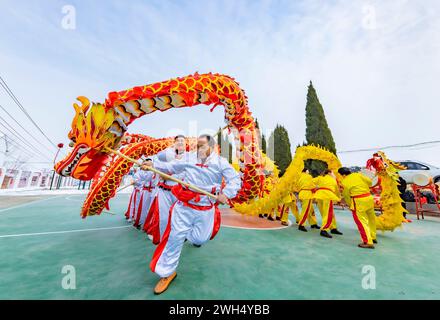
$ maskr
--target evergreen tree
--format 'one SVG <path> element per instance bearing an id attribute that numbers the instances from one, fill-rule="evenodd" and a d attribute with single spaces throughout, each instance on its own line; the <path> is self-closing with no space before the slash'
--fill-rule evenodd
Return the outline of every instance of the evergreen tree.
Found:
<path id="1" fill-rule="evenodd" d="M 233 150 L 232 145 L 233 144 L 229 143 L 228 152 L 228 160 L 230 164 L 232 164 L 233 154 Z"/>
<path id="2" fill-rule="evenodd" d="M 262 136 L 262 144 L 261 148 L 264 153 L 266 154 L 267 152 L 267 144 L 266 139 L 264 133 Z"/>
<path id="3" fill-rule="evenodd" d="M 262 149 L 262 137 L 260 127 L 258 121 L 258 119 L 256 119 L 255 122 L 255 126 L 257 134 L 257 138 L 258 144 L 260 149 Z"/>
<path id="4" fill-rule="evenodd" d="M 280 177 L 284 174 L 286 169 L 292 161 L 291 146 L 287 131 L 282 125 L 277 125 L 275 129 L 270 135 L 268 148 L 269 156 L 272 156 L 275 163 L 278 167 L 280 171 Z"/>
<path id="5" fill-rule="evenodd" d="M 227 136 L 224 138 L 220 127 L 217 136 L 217 142 L 220 149 L 220 156 L 221 156 L 227 159 L 231 164 L 232 160 L 232 145 L 229 141 L 228 136 Z"/>
<path id="6" fill-rule="evenodd" d="M 312 144 L 321 146 L 336 154 L 336 146 L 331 131 L 328 126 L 327 120 L 326 120 L 323 108 L 317 96 L 316 90 L 315 90 L 311 81 L 308 87 L 306 110 L 306 139 L 308 145 Z M 321 161 L 311 160 L 306 162 L 306 166 L 312 171 L 316 172 L 320 172 L 326 168 L 326 164 Z"/>

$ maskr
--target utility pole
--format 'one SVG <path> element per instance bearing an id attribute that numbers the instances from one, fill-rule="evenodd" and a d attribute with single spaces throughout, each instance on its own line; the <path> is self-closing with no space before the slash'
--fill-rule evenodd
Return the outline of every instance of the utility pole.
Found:
<path id="1" fill-rule="evenodd" d="M 4 139 L 5 143 L 5 153 L 8 153 L 9 152 L 9 148 L 8 139 L 6 134 L 4 134 L 2 138 Z"/>
<path id="2" fill-rule="evenodd" d="M 7 136 L 6 134 L 2 134 L 4 135 L 0 138 L 4 139 L 5 143 L 5 153 L 4 151 L 5 158 L 3 162 L 5 163 L 3 164 L 7 163 L 9 152 L 9 146 Z"/>

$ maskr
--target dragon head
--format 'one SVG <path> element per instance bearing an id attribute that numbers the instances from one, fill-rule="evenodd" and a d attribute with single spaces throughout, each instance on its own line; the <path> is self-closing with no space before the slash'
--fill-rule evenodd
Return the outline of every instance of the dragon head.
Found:
<path id="1" fill-rule="evenodd" d="M 106 151 L 106 147 L 112 148 L 116 148 L 121 140 L 126 129 L 125 125 L 120 123 L 112 108 L 107 108 L 103 105 L 98 103 L 90 103 L 88 99 L 84 97 L 78 97 L 77 100 L 81 102 L 81 106 L 74 102 L 75 115 L 72 122 L 72 128 L 68 135 L 71 142 L 70 146 L 73 148 L 69 154 L 55 165 L 55 171 L 62 176 L 69 176 L 81 180 L 91 180 L 103 165 L 110 159 Z"/>
<path id="2" fill-rule="evenodd" d="M 398 171 L 406 169 L 406 167 L 398 163 L 391 160 L 387 157 L 383 151 L 379 151 L 374 153 L 372 158 L 367 161 L 366 168 L 375 172 L 379 174 L 386 174 L 394 178 L 394 179 L 398 179 Z"/>

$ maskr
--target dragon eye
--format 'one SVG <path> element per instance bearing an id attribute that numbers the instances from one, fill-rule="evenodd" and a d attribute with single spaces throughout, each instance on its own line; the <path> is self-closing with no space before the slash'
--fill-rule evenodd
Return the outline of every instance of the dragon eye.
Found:
<path id="1" fill-rule="evenodd" d="M 75 141 L 71 141 L 69 144 L 70 147 L 73 147 L 75 143 L 73 142 Z"/>

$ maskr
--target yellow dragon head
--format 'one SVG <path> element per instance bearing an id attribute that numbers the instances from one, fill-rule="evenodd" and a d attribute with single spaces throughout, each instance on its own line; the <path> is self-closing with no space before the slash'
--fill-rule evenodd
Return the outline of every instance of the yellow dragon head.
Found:
<path id="1" fill-rule="evenodd" d="M 98 103 L 90 103 L 88 99 L 84 97 L 78 97 L 77 100 L 81 102 L 81 106 L 74 102 L 75 115 L 72 122 L 72 128 L 68 135 L 71 142 L 70 146 L 74 148 L 66 157 L 55 165 L 55 169 L 57 173 L 63 176 L 69 176 L 81 180 L 91 180 L 102 166 L 110 159 L 105 151 L 105 147 L 116 148 L 124 134 L 126 127 L 117 117 L 114 110 Z"/>

